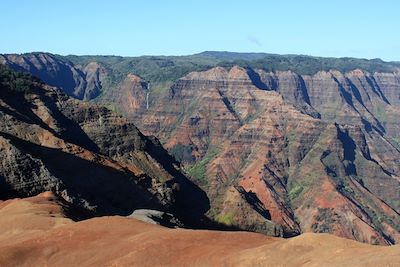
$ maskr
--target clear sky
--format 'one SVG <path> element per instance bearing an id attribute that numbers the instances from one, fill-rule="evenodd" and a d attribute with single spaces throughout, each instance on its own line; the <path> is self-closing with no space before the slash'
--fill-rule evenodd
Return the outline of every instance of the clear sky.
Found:
<path id="1" fill-rule="evenodd" d="M 60 54 L 87 54 L 96 55 L 100 54 L 130 56 L 147 55 L 186 55 L 208 50 L 243 52 L 263 52 L 283 54 L 302 54 L 320 56 L 377 58 L 400 61 L 400 0 L 285 0 L 200 0 L 196 1 L 184 0 L 107 0 L 1 0 L 0 5 L 1 22 L 0 27 L 0 53 L 17 53 L 37 51 L 43 51 Z"/>

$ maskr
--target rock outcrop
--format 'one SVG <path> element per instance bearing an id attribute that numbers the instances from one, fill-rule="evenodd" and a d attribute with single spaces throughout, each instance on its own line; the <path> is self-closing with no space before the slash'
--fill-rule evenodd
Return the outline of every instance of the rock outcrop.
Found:
<path id="1" fill-rule="evenodd" d="M 139 210 L 135 210 L 132 214 L 127 217 L 135 219 L 148 223 L 165 226 L 165 227 L 174 228 L 183 227 L 184 225 L 176 218 L 175 218 L 173 214 L 155 210 L 143 209 L 137 209 Z"/>
<path id="2" fill-rule="evenodd" d="M 394 243 L 399 241 L 399 204 L 397 200 L 400 191 L 398 162 L 400 151 L 388 139 L 390 135 L 382 135 L 376 122 L 372 128 L 366 123 L 367 115 L 359 113 L 352 118 L 343 116 L 349 113 L 350 108 L 337 111 L 329 119 L 321 110 L 327 110 L 315 104 L 318 93 L 310 94 L 303 78 L 290 72 L 277 73 L 267 79 L 267 74 L 260 75 L 257 84 L 254 72 L 238 67 L 227 69 L 218 67 L 204 72 L 192 73 L 180 79 L 161 100 L 145 113 L 129 113 L 145 133 L 157 135 L 177 158 L 186 164 L 186 171 L 208 194 L 211 201 L 210 217 L 223 223 L 275 235 L 289 236 L 304 232 L 329 232 L 341 236 L 371 243 Z M 287 96 L 295 87 L 299 90 L 297 95 Z M 332 96 L 322 101 L 327 102 L 331 99 L 341 99 L 338 91 L 338 96 Z"/>
<path id="3" fill-rule="evenodd" d="M 172 86 L 151 88 L 147 82 L 136 75 L 134 69 L 122 77 L 120 82 L 108 87 L 102 86 L 100 101 L 115 108 L 134 122 L 143 134 L 156 136 L 184 167 L 189 177 L 207 192 L 211 205 L 207 216 L 223 224 L 280 236 L 290 236 L 305 232 L 327 232 L 365 242 L 383 244 L 397 243 L 400 239 L 400 166 L 400 121 L 400 73 L 392 68 L 391 72 L 369 72 L 359 69 L 346 72 L 322 70 L 313 74 L 301 75 L 290 70 L 269 72 L 265 70 L 235 67 L 230 68 L 216 67 L 203 71 L 190 73 L 176 81 Z M 109 157 L 120 159 L 126 149 L 114 144 L 102 143 L 109 132 L 96 132 L 96 126 L 84 126 L 84 130 L 100 151 L 107 151 Z M 91 69 L 102 85 L 119 65 L 102 69 L 102 63 L 90 63 L 84 66 L 72 66 L 77 69 Z M 35 55 L 27 56 L 6 55 L 0 58 L 10 66 L 33 72 L 23 60 L 35 62 Z M 89 111 L 82 123 L 96 125 L 97 120 Z M 77 82 L 74 88 L 60 86 L 70 95 L 81 90 Z M 55 72 L 61 82 L 64 71 Z M 119 140 L 124 135 L 112 136 L 112 140 Z M 52 80 L 42 73 L 41 79 Z M 39 163 L 35 163 L 35 168 L 42 170 Z M 48 178 L 47 183 L 52 183 L 52 178 Z"/>
<path id="4" fill-rule="evenodd" d="M 146 137 L 131 123 L 122 117 L 103 107 L 73 99 L 61 92 L 49 86 L 38 83 L 28 92 L 17 92 L 2 88 L 0 94 L 0 194 L 1 199 L 19 196 L 31 196 L 47 190 L 52 191 L 61 196 L 68 202 L 92 212 L 92 215 L 131 214 L 133 210 L 140 208 L 158 209 L 173 212 L 190 223 L 200 220 L 202 215 L 208 208 L 208 199 L 204 193 L 180 172 L 178 164 L 163 148 L 156 139 Z"/>
<path id="5" fill-rule="evenodd" d="M 103 83 L 107 74 L 107 70 L 99 64 L 95 62 L 91 62 L 84 67 L 77 65 L 75 65 L 69 61 L 64 59 L 60 56 L 56 56 L 48 53 L 33 53 L 31 54 L 17 55 L 13 54 L 7 55 L 0 55 L 0 64 L 4 64 L 18 71 L 26 71 L 39 78 L 47 84 L 61 89 L 68 95 L 81 100 L 89 100 L 99 96 L 102 90 Z"/>
<path id="6" fill-rule="evenodd" d="M 400 110 L 400 105 L 399 101 L 400 97 L 400 73 L 396 72 L 392 73 L 370 73 L 358 69 L 347 73 L 342 73 L 338 71 L 321 71 L 313 75 L 298 75 L 290 71 L 285 72 L 267 73 L 261 70 L 257 70 L 262 85 L 267 90 L 274 90 L 278 92 L 289 102 L 297 106 L 301 107 L 309 105 L 318 112 L 323 120 L 343 124 L 358 125 L 368 130 L 373 129 L 395 140 L 399 138 L 398 118 Z"/>

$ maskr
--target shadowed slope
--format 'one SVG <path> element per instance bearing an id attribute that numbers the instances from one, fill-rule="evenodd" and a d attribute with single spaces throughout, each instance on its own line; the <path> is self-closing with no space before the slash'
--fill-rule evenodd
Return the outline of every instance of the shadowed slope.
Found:
<path id="1" fill-rule="evenodd" d="M 69 202 L 91 211 L 95 215 L 129 215 L 134 209 L 141 208 L 159 209 L 166 211 L 174 211 L 186 225 L 205 224 L 201 220 L 209 207 L 208 199 L 205 193 L 185 177 L 181 172 L 178 164 L 159 143 L 157 139 L 144 136 L 132 123 L 104 107 L 72 99 L 56 89 L 32 79 L 32 86 L 25 91 L 18 91 L 11 88 L 8 83 L 1 83 L 0 96 L 0 199 L 23 196 L 31 196 L 47 190 L 55 192 Z M 9 71 L 0 77 L 4 78 L 13 77 L 13 73 Z M 28 81 L 33 77 L 22 77 Z"/>

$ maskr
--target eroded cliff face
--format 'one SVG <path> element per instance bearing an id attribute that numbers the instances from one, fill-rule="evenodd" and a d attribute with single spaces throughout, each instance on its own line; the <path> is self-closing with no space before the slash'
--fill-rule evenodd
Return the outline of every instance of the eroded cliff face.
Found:
<path id="1" fill-rule="evenodd" d="M 101 102 L 104 104 L 109 104 L 113 105 L 116 109 L 124 114 L 135 114 L 135 116 L 139 116 L 139 115 L 146 111 L 149 105 L 149 84 L 145 81 L 136 75 L 129 73 L 116 88 L 111 89 L 103 94 Z"/>
<path id="2" fill-rule="evenodd" d="M 17 55 L 0 55 L 0 63 L 7 65 L 17 71 L 26 71 L 39 78 L 47 84 L 61 89 L 67 94 L 81 100 L 89 100 L 99 96 L 102 90 L 102 83 L 104 82 L 107 75 L 107 70 L 102 66 L 96 62 L 92 62 L 83 67 L 70 62 L 54 55 L 45 53 L 33 53 L 35 54 Z"/>
<path id="3" fill-rule="evenodd" d="M 334 109 L 331 118 L 321 112 L 324 108 L 314 104 L 317 100 L 316 93 L 310 94 L 304 78 L 289 72 L 273 74 L 267 83 L 267 74 L 260 72 L 258 82 L 255 73 L 239 67 L 228 69 L 217 67 L 204 72 L 192 73 L 180 79 L 161 100 L 144 113 L 129 113 L 146 133 L 156 134 L 177 158 L 186 164 L 186 171 L 207 192 L 211 202 L 209 216 L 221 222 L 274 235 L 290 236 L 302 232 L 327 232 L 369 243 L 390 243 L 399 241 L 399 204 L 397 200 L 399 193 L 399 150 L 388 141 L 390 136 L 376 126 L 369 128 L 364 118 L 374 118 L 373 113 L 366 113 L 374 104 L 350 118 L 345 116 L 353 107 L 344 105 L 341 110 Z M 328 88 L 326 101 L 345 101 L 337 85 Z M 285 96 L 298 86 L 304 88 L 295 95 Z M 312 79 L 316 80 L 323 74 L 319 73 Z M 329 78 L 335 84 L 331 74 L 325 73 Z"/>
<path id="4" fill-rule="evenodd" d="M 222 223 L 272 235 L 289 236 L 304 232 L 327 232 L 365 242 L 383 244 L 399 242 L 400 180 L 399 124 L 400 98 L 400 76 L 399 72 L 387 73 L 370 73 L 360 70 L 343 73 L 336 71 L 321 71 L 313 75 L 300 75 L 290 71 L 266 72 L 262 70 L 246 69 L 236 66 L 232 68 L 215 67 L 203 72 L 190 73 L 165 90 L 152 90 L 146 81 L 131 73 L 124 78 L 121 83 L 102 94 L 101 101 L 113 105 L 123 114 L 132 120 L 145 135 L 156 135 L 183 166 L 192 180 L 206 191 L 211 203 L 208 216 Z M 109 132 L 92 134 L 106 139 Z M 94 123 L 97 119 L 90 113 L 85 116 Z M 112 157 L 126 154 L 123 148 Z"/>
<path id="5" fill-rule="evenodd" d="M 30 196 L 48 190 L 55 192 L 69 202 L 86 209 L 94 215 L 104 215 L 117 214 L 128 215 L 136 208 L 151 208 L 172 211 L 190 223 L 201 218 L 202 214 L 208 210 L 208 199 L 204 193 L 181 173 L 175 160 L 166 152 L 155 138 L 146 138 L 132 123 L 103 107 L 75 100 L 49 86 L 37 84 L 36 88 L 26 93 L 13 92 L 2 88 L 0 95 L 0 195 L 2 199 L 18 196 Z"/>
<path id="6" fill-rule="evenodd" d="M 358 125 L 364 128 L 368 131 L 372 128 L 384 135 L 398 140 L 399 136 L 399 125 L 397 119 L 399 115 L 400 109 L 399 101 L 400 97 L 400 72 L 388 73 L 369 73 L 358 69 L 347 73 L 342 73 L 338 71 L 321 71 L 313 75 L 298 75 L 290 71 L 285 72 L 267 73 L 261 70 L 256 70 L 265 89 L 278 91 L 287 101 L 299 107 L 310 105 L 314 110 L 318 112 L 323 120 L 343 124 Z"/>

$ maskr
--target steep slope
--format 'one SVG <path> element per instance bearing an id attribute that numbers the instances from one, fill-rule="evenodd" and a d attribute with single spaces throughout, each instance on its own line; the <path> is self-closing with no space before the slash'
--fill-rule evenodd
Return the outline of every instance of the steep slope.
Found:
<path id="1" fill-rule="evenodd" d="M 47 84 L 62 89 L 65 93 L 78 99 L 89 100 L 98 96 L 101 92 L 103 83 L 107 74 L 107 70 L 97 63 L 93 62 L 88 63 L 85 67 L 75 65 L 69 61 L 60 57 L 47 53 L 30 53 L 32 54 L 16 55 L 0 55 L 0 63 L 8 66 L 17 71 L 26 71 L 39 78 Z"/>
<path id="2" fill-rule="evenodd" d="M 129 73 L 123 81 L 119 84 L 117 89 L 108 91 L 104 93 L 103 99 L 107 99 L 102 101 L 105 104 L 109 104 L 117 106 L 117 110 L 122 111 L 128 110 L 132 113 L 138 114 L 139 113 L 145 112 L 149 105 L 149 84 L 145 81 L 136 75 Z"/>
<path id="3" fill-rule="evenodd" d="M 71 98 L 51 87 L 34 81 L 26 92 L 18 92 L 10 88 L 8 83 L 1 83 L 0 100 L 0 172 L 0 195 L 2 199 L 18 196 L 30 196 L 46 190 L 50 190 L 60 195 L 67 201 L 90 211 L 95 215 L 116 214 L 128 215 L 136 208 L 154 208 L 174 212 L 190 223 L 200 220 L 202 215 L 208 208 L 208 199 L 204 193 L 192 183 L 179 171 L 177 163 L 162 147 L 155 138 L 147 138 L 131 123 L 104 107 L 82 102 Z M 16 76 L 13 72 L 6 72 L 3 76 Z"/>
<path id="4" fill-rule="evenodd" d="M 321 71 L 313 75 L 299 75 L 290 71 L 282 72 L 266 72 L 261 70 L 257 70 L 257 74 L 260 78 L 261 86 L 267 90 L 274 90 L 279 92 L 288 101 L 298 106 L 310 105 L 318 112 L 323 120 L 344 124 L 359 125 L 369 131 L 371 127 L 383 135 L 390 137 L 395 144 L 399 137 L 398 118 L 400 110 L 400 72 L 385 73 L 379 72 L 371 73 L 357 69 L 346 73 L 342 73 L 338 71 Z"/>
<path id="5" fill-rule="evenodd" d="M 274 91 L 257 88 L 254 83 L 254 72 L 238 67 L 227 69 L 217 67 L 204 72 L 192 73 L 180 79 L 165 97 L 144 113 L 129 113 L 146 133 L 157 134 L 178 159 L 186 163 L 188 173 L 206 190 L 211 201 L 209 216 L 221 222 L 274 235 L 290 236 L 302 232 L 327 232 L 370 243 L 392 243 L 399 241 L 399 204 L 397 200 L 399 195 L 399 151 L 373 128 L 368 131 L 359 124 L 341 125 L 307 115 L 307 113 L 316 114 L 309 102 L 295 107 L 287 103 L 284 97 Z M 291 82 L 286 76 L 282 81 Z M 296 99 L 307 99 L 304 95 Z M 285 90 L 276 90 L 281 94 Z"/>
<path id="6" fill-rule="evenodd" d="M 399 118 L 400 80 L 399 65 L 378 60 L 318 58 L 301 56 L 254 55 L 207 52 L 203 54 L 185 57 L 152 57 L 132 58 L 110 57 L 68 57 L 76 68 L 96 64 L 105 68 L 111 83 L 104 87 L 98 101 L 111 106 L 134 121 L 144 134 L 157 136 L 184 166 L 189 176 L 206 191 L 211 201 L 208 216 L 222 223 L 274 235 L 289 236 L 308 231 L 332 233 L 370 243 L 393 243 L 399 240 L 400 185 Z M 18 65 L 19 56 L 4 55 L 8 60 Z M 208 68 L 201 72 L 192 72 L 179 79 L 180 75 L 198 69 Z M 210 68 L 206 64 L 230 66 Z M 250 61 L 228 62 L 245 59 Z M 233 66 L 236 63 L 246 67 Z"/>
<path id="7" fill-rule="evenodd" d="M 0 236 L 0 265 L 5 266 L 152 266 L 346 266 L 396 266 L 400 259 L 399 246 L 385 247 L 367 245 L 325 234 L 306 234 L 290 239 L 273 238 L 258 234 L 242 232 L 228 232 L 170 229 L 118 216 L 104 217 L 74 222 L 67 217 L 69 205 L 50 193 L 46 193 L 26 199 L 14 199 L 0 203 L 0 225 L 2 229 Z"/>

